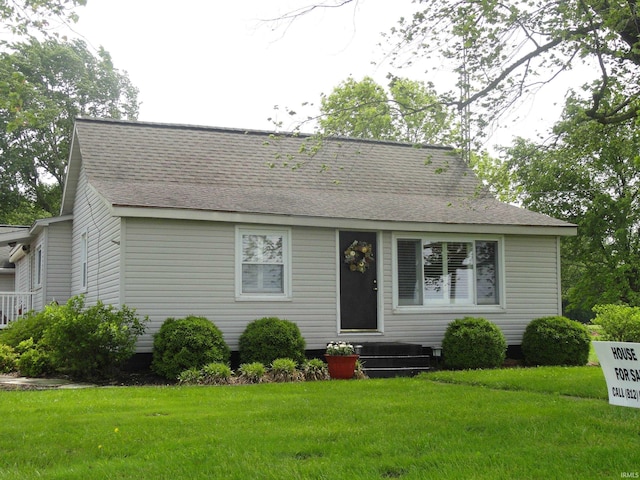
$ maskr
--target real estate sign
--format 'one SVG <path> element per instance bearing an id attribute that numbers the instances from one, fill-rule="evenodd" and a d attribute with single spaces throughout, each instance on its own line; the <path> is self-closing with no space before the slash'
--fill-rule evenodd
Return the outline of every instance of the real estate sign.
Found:
<path id="1" fill-rule="evenodd" d="M 608 389 L 609 403 L 615 405 L 640 408 L 640 343 L 618 342 L 593 342 L 594 347 L 604 374 Z"/>

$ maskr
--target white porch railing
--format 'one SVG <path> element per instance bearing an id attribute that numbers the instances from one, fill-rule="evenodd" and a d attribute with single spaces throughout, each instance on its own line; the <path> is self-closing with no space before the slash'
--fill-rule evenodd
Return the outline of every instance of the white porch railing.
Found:
<path id="1" fill-rule="evenodd" d="M 5 328 L 9 323 L 22 316 L 32 308 L 32 293 L 8 292 L 0 292 L 0 329 Z"/>

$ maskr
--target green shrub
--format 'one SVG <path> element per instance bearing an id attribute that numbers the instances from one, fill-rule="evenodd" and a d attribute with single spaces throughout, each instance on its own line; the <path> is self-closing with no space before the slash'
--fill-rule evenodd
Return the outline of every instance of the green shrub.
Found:
<path id="1" fill-rule="evenodd" d="M 249 323 L 240 337 L 239 346 L 240 362 L 245 363 L 258 362 L 268 365 L 278 358 L 290 358 L 301 364 L 305 358 L 305 342 L 297 325 L 290 321 L 272 317 L 266 317 Z"/>
<path id="2" fill-rule="evenodd" d="M 636 343 L 640 342 L 640 307 L 632 307 L 625 305 L 597 305 L 593 309 L 597 316 L 592 320 L 592 323 L 601 326 L 601 339 L 606 341 L 632 342 Z"/>
<path id="3" fill-rule="evenodd" d="M 257 362 L 253 362 L 251 363 L 247 363 L 241 364 L 238 370 L 239 374 L 238 379 L 240 383 L 261 383 L 265 380 L 266 372 L 266 368 L 263 363 Z"/>
<path id="4" fill-rule="evenodd" d="M 7 328 L 0 330 L 0 342 L 9 345 L 15 349 L 20 342 L 27 340 L 31 338 L 36 344 L 40 342 L 47 328 L 58 319 L 59 305 L 54 303 L 45 306 L 43 310 L 39 312 L 31 311 L 27 312 L 24 316 L 13 321 L 9 324 Z"/>
<path id="5" fill-rule="evenodd" d="M 21 375 L 29 377 L 39 377 L 47 375 L 54 371 L 50 357 L 47 351 L 42 346 L 33 346 L 33 348 L 28 349 L 21 354 L 17 363 L 17 368 Z"/>
<path id="6" fill-rule="evenodd" d="M 327 380 L 330 379 L 326 363 L 318 358 L 314 358 L 307 361 L 303 364 L 303 372 L 304 376 L 307 381 Z"/>
<path id="7" fill-rule="evenodd" d="M 180 373 L 177 378 L 180 384 L 192 385 L 196 385 L 201 383 L 203 374 L 202 370 L 196 367 L 192 367 Z"/>
<path id="8" fill-rule="evenodd" d="M 169 318 L 163 324 L 158 332 L 154 335 L 153 358 L 151 367 L 154 372 L 169 379 L 176 379 L 181 372 L 193 367 L 200 368 L 209 363 L 217 362 L 228 363 L 230 356 L 230 350 L 223 338 L 221 331 L 210 321 L 203 317 L 189 316 L 182 319 Z"/>
<path id="9" fill-rule="evenodd" d="M 0 344 L 0 373 L 8 373 L 12 372 L 16 369 L 17 361 L 18 356 L 12 347 L 8 345 L 4 344 Z"/>
<path id="10" fill-rule="evenodd" d="M 15 348 L 16 354 L 17 352 L 20 356 L 21 355 L 27 351 L 36 347 L 36 343 L 34 342 L 33 338 L 28 338 L 28 339 L 21 341 Z"/>
<path id="11" fill-rule="evenodd" d="M 493 323 L 483 318 L 467 317 L 455 320 L 448 325 L 442 344 L 444 356 L 444 364 L 447 368 L 456 369 L 495 368 L 502 365 L 506 356 L 506 340 L 500 329 Z"/>
<path id="12" fill-rule="evenodd" d="M 551 316 L 536 319 L 530 322 L 525 329 L 522 341 L 522 349 L 525 365 L 571 365 L 578 366 L 585 365 L 588 360 L 591 339 L 587 328 L 579 322 L 560 316 Z"/>
<path id="13" fill-rule="evenodd" d="M 298 370 L 296 361 L 289 358 L 278 358 L 273 361 L 271 366 L 270 375 L 271 379 L 275 382 L 286 382 L 299 381 L 304 379 L 304 375 Z"/>
<path id="14" fill-rule="evenodd" d="M 55 321 L 51 322 L 45 330 L 41 342 L 49 352 L 53 367 L 56 371 L 68 374 L 72 377 L 86 379 L 101 377 L 111 374 L 134 354 L 137 337 L 144 333 L 146 319 L 141 321 L 132 309 L 124 305 L 118 309 L 111 305 L 105 305 L 100 301 L 94 306 L 85 309 L 83 296 L 72 297 L 65 305 L 55 307 Z"/>
<path id="15" fill-rule="evenodd" d="M 214 362 L 206 365 L 201 369 L 202 377 L 201 382 L 208 385 L 221 385 L 230 383 L 232 376 L 231 368 L 225 363 Z"/>

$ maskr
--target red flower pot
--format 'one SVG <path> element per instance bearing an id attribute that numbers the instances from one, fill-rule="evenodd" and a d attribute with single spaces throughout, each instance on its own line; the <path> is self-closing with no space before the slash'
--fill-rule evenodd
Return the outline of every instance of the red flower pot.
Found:
<path id="1" fill-rule="evenodd" d="M 333 379 L 351 379 L 354 375 L 356 362 L 360 355 L 329 355 L 325 354 L 325 358 L 327 362 L 330 376 Z"/>

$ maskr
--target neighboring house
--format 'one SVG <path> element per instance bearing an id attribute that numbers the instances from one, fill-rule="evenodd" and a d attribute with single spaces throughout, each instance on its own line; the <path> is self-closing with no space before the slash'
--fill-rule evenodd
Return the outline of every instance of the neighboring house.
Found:
<path id="1" fill-rule="evenodd" d="M 16 303 L 15 286 L 15 266 L 13 262 L 15 258 L 12 254 L 13 249 L 9 244 L 0 246 L 0 328 L 4 327 L 9 322 L 15 318 L 15 316 L 20 310 Z M 26 231 L 28 227 L 4 225 L 0 225 L 0 235 L 10 233 Z"/>
<path id="2" fill-rule="evenodd" d="M 278 316 L 298 323 L 309 349 L 319 349 L 335 338 L 356 342 L 414 342 L 426 347 L 440 347 L 448 322 L 464 316 L 483 316 L 499 325 L 511 345 L 519 345 L 526 325 L 536 317 L 561 314 L 560 271 L 560 237 L 577 233 L 574 225 L 499 202 L 486 193 L 471 170 L 449 148 L 349 139 L 324 139 L 319 149 L 313 138 L 240 130 L 78 118 L 73 138 L 60 217 L 40 221 L 28 230 L 0 235 L 0 244 L 15 242 L 29 247 L 16 264 L 16 289 L 34 292 L 33 307 L 85 293 L 88 303 L 126 304 L 152 319 L 138 352 L 151 352 L 153 335 L 168 316 L 204 315 L 218 326 L 232 349 L 237 350 L 239 336 L 250 321 L 266 316 Z M 345 251 L 357 240 L 356 258 L 373 255 L 363 272 L 345 262 Z"/>

